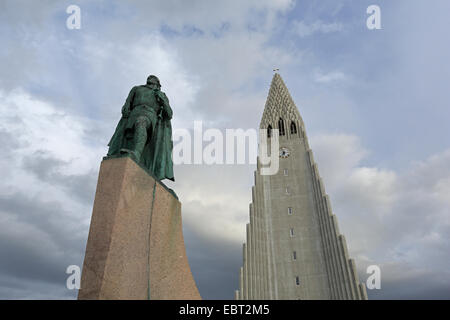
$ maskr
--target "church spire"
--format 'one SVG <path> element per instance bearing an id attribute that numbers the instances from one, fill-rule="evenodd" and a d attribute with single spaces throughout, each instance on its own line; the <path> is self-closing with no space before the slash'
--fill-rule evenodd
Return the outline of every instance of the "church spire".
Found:
<path id="1" fill-rule="evenodd" d="M 246 227 L 247 236 L 243 248 L 243 265 L 240 269 L 240 286 L 236 293 L 236 299 L 248 300 L 263 299 L 367 299 L 367 294 L 364 284 L 360 283 L 354 261 L 349 256 L 345 238 L 339 231 L 336 217 L 332 211 L 330 202 L 307 140 L 302 119 L 280 75 L 276 72 L 273 77 L 261 122 L 261 128 L 266 129 L 270 138 L 270 128 L 279 129 L 280 146 L 279 151 L 279 171 L 272 175 L 262 175 L 259 170 L 255 170 L 255 184 L 252 190 L 252 201 L 249 208 L 249 222 Z"/>
<path id="2" fill-rule="evenodd" d="M 272 79 L 262 118 L 259 128 L 266 129 L 270 126 L 272 128 L 281 130 L 280 125 L 284 125 L 284 130 L 289 132 L 291 126 L 295 126 L 298 131 L 301 127 L 304 131 L 304 124 L 299 112 L 283 80 L 278 72 L 275 73 Z"/>

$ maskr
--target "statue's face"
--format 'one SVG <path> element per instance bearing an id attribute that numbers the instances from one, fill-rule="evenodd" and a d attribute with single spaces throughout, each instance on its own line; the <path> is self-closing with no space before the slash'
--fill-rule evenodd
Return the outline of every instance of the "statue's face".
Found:
<path id="1" fill-rule="evenodd" d="M 159 89 L 160 87 L 158 83 L 158 80 L 154 78 L 149 78 L 147 81 L 147 85 L 151 87 L 149 88 L 155 89 Z"/>

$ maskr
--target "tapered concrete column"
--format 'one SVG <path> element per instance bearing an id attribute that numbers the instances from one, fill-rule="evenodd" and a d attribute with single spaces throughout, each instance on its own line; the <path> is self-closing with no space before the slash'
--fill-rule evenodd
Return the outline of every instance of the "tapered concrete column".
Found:
<path id="1" fill-rule="evenodd" d="M 182 230 L 181 204 L 173 193 L 162 184 L 154 179 L 151 175 L 129 158 L 105 159 L 101 165 L 84 262 L 78 299 L 201 299 L 187 260 Z"/>

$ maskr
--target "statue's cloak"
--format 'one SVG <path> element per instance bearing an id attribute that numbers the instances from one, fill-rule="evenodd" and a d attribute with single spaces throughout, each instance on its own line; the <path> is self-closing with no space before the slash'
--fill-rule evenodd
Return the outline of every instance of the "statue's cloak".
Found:
<path id="1" fill-rule="evenodd" d="M 172 136 L 172 129 L 170 120 L 161 118 L 158 118 L 155 128 L 155 130 L 149 143 L 148 142 L 144 148 L 141 160 L 146 168 L 147 167 L 159 180 L 166 179 L 174 181 L 172 154 L 173 145 Z"/>
<path id="2" fill-rule="evenodd" d="M 174 181 L 172 154 L 173 145 L 172 136 L 172 129 L 170 119 L 165 118 L 161 113 L 157 119 L 155 127 L 148 129 L 148 136 L 152 138 L 148 141 L 147 141 L 142 154 L 140 162 L 146 168 L 159 180 L 168 179 Z M 133 139 L 127 139 L 126 135 L 133 134 L 126 131 L 128 119 L 122 116 L 108 145 L 109 147 L 108 156 L 120 155 L 120 150 L 124 148 L 132 150 L 133 146 L 128 144 L 134 144 Z"/>

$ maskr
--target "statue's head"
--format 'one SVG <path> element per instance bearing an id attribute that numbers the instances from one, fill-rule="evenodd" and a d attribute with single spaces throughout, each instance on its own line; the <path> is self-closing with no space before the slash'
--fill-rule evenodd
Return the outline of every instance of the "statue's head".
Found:
<path id="1" fill-rule="evenodd" d="M 161 87 L 159 79 L 155 76 L 154 75 L 150 75 L 147 79 L 147 85 L 154 89 L 160 89 Z"/>

